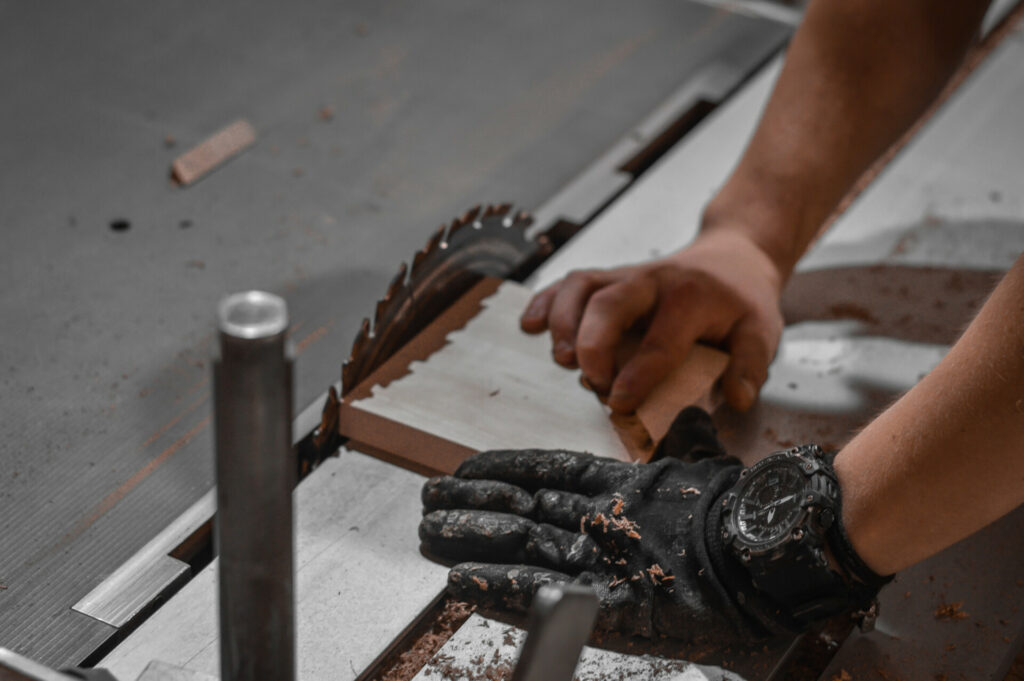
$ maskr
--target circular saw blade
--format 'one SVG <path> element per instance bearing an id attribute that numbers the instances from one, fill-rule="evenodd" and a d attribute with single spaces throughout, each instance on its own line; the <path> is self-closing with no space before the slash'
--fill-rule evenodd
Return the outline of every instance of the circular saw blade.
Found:
<path id="1" fill-rule="evenodd" d="M 473 208 L 447 225 L 442 225 L 414 257 L 410 267 L 403 263 L 384 296 L 377 304 L 372 324 L 369 319 L 364 319 L 342 368 L 342 398 L 469 289 L 485 276 L 511 278 L 550 254 L 552 247 L 546 236 L 528 240 L 525 232 L 534 220 L 524 212 L 514 212 L 510 203 Z"/>

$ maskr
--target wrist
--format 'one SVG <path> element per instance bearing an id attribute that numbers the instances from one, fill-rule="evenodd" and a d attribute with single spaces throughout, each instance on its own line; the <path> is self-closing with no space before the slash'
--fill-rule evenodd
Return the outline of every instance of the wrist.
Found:
<path id="1" fill-rule="evenodd" d="M 734 181 L 726 185 L 705 207 L 702 217 L 699 236 L 730 234 L 742 237 L 757 249 L 771 264 L 779 279 L 781 288 L 789 278 L 808 244 L 817 230 L 818 225 L 808 225 L 807 207 L 797 198 L 788 198 L 782 190 L 766 193 L 759 188 L 746 188 L 736 185 L 747 184 Z"/>
<path id="2" fill-rule="evenodd" d="M 702 228 L 692 243 L 682 250 L 670 256 L 688 259 L 692 265 L 693 260 L 706 265 L 710 263 L 718 267 L 726 267 L 744 272 L 747 279 L 756 280 L 758 289 L 764 291 L 769 290 L 777 303 L 788 276 L 788 271 L 782 270 L 773 255 L 768 252 L 739 225 L 723 223 L 712 228 Z"/>

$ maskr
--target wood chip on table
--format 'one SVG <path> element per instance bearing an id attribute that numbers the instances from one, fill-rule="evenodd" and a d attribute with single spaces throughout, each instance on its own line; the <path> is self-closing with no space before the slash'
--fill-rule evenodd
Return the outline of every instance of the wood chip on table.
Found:
<path id="1" fill-rule="evenodd" d="M 252 125 L 244 119 L 239 119 L 207 138 L 199 144 L 177 158 L 172 164 L 172 178 L 184 187 L 191 184 L 243 151 L 255 142 L 256 132 Z"/>

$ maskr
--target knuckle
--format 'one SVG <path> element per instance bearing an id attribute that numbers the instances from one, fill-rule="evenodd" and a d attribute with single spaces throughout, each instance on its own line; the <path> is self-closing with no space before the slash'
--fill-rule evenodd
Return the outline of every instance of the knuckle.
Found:
<path id="1" fill-rule="evenodd" d="M 569 272 L 565 277 L 566 281 L 585 284 L 593 281 L 596 275 L 596 270 L 590 269 L 577 269 Z"/>
<path id="2" fill-rule="evenodd" d="M 622 307 L 628 304 L 631 298 L 635 297 L 635 292 L 631 286 L 626 284 L 618 286 L 608 286 L 594 293 L 590 300 L 590 305 L 602 312 Z"/>
<path id="3" fill-rule="evenodd" d="M 576 351 L 581 361 L 591 363 L 595 360 L 601 360 L 607 355 L 610 349 L 610 344 L 608 339 L 602 336 L 589 337 L 591 338 L 579 339 L 577 342 Z"/>

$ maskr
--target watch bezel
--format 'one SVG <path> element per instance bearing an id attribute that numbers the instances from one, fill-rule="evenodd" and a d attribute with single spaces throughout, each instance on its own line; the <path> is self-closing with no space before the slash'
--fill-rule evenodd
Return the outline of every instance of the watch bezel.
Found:
<path id="1" fill-rule="evenodd" d="M 742 486 L 737 492 L 732 514 L 730 516 L 733 531 L 743 544 L 753 552 L 767 552 L 788 541 L 789 535 L 805 521 L 808 512 L 803 495 L 806 488 L 806 476 L 801 466 L 795 461 L 784 459 L 774 461 L 769 465 L 756 470 L 752 469 L 750 474 L 746 476 Z M 799 491 L 801 497 L 798 501 L 799 510 L 786 525 L 775 530 L 771 537 L 759 540 L 752 537 L 741 526 L 741 510 L 749 495 L 757 488 L 759 482 L 783 468 L 803 476 L 804 482 Z M 780 517 L 779 524 L 784 521 Z"/>
<path id="2" fill-rule="evenodd" d="M 792 541 L 802 541 L 808 533 L 822 536 L 807 538 L 814 543 L 824 543 L 824 528 L 817 528 L 816 521 L 821 509 L 826 508 L 832 510 L 835 504 L 825 489 L 813 483 L 816 475 L 823 474 L 835 484 L 834 477 L 830 469 L 822 466 L 821 451 L 816 445 L 806 445 L 775 453 L 763 459 L 741 473 L 741 478 L 733 492 L 729 494 L 724 503 L 724 526 L 728 542 L 735 554 L 744 562 L 772 554 Z M 746 537 L 738 525 L 739 507 L 756 480 L 769 473 L 775 468 L 784 466 L 797 470 L 809 484 L 805 485 L 803 497 L 800 501 L 800 511 L 789 524 L 786 530 L 769 539 L 758 541 Z M 799 531 L 799 536 L 793 533 Z"/>

